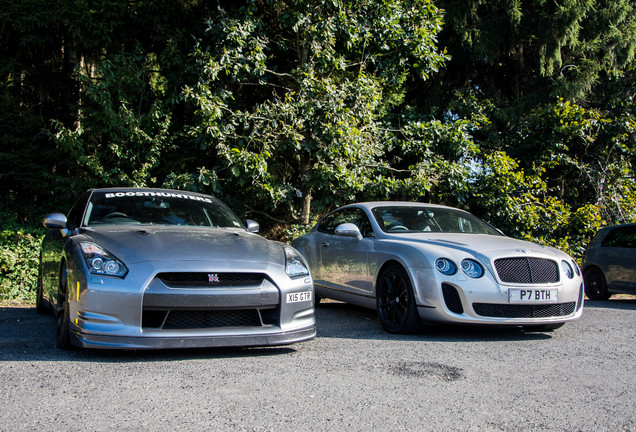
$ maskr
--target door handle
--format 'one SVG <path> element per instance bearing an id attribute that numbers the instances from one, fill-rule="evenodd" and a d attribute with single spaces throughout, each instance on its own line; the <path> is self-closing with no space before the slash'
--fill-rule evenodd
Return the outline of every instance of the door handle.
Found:
<path id="1" fill-rule="evenodd" d="M 329 247 L 329 243 L 327 242 L 323 242 L 322 245 L 324 247 Z"/>

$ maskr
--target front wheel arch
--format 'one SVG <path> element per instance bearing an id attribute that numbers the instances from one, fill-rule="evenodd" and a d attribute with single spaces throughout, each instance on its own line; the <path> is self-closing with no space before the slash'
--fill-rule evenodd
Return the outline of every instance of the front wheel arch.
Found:
<path id="1" fill-rule="evenodd" d="M 390 259 L 382 264 L 378 270 L 375 275 L 375 280 L 374 293 L 377 297 L 377 290 L 380 282 L 380 278 L 381 278 L 383 274 L 389 267 L 396 266 L 402 267 L 408 276 L 408 272 L 405 269 L 405 265 L 399 261 L 394 259 Z M 411 283 L 412 285 L 412 280 Z"/>
<path id="2" fill-rule="evenodd" d="M 68 277 L 68 268 L 66 262 L 62 261 L 60 268 L 58 287 L 56 314 L 56 341 L 58 348 L 66 350 L 72 348 L 70 328 L 69 290 Z"/>
<path id="3" fill-rule="evenodd" d="M 422 324 L 417 310 L 413 286 L 408 273 L 403 266 L 397 263 L 393 263 L 383 267 L 379 275 L 376 285 L 376 309 L 380 322 L 386 331 L 393 333 L 413 333 L 420 329 Z"/>
<path id="4" fill-rule="evenodd" d="M 585 288 L 585 293 L 590 300 L 606 300 L 610 298 L 611 294 L 608 289 L 604 273 L 598 266 L 590 266 L 585 269 L 583 273 Z"/>

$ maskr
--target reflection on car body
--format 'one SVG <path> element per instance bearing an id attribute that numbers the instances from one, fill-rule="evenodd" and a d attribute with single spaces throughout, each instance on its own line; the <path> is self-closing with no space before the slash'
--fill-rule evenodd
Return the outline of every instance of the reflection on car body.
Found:
<path id="1" fill-rule="evenodd" d="M 422 321 L 431 321 L 472 324 L 516 325 L 539 330 L 550 330 L 581 316 L 583 309 L 583 281 L 579 268 L 571 257 L 556 249 L 506 237 L 501 232 L 467 212 L 449 207 L 428 204 L 401 202 L 372 202 L 344 206 L 327 215 L 313 227 L 309 233 L 293 241 L 292 245 L 304 255 L 311 268 L 316 290 L 316 300 L 326 297 L 376 309 L 382 325 L 390 332 L 410 332 L 419 328 Z"/>
<path id="2" fill-rule="evenodd" d="M 249 220 L 246 228 L 238 218 L 216 198 L 196 193 L 159 189 L 114 188 L 88 190 L 74 205 L 67 216 L 57 213 L 46 216 L 43 223 L 50 229 L 43 240 L 38 281 L 37 312 L 52 310 L 57 318 L 57 342 L 60 347 L 124 348 L 128 349 L 230 346 L 283 345 L 310 339 L 315 336 L 315 320 L 313 306 L 313 284 L 308 267 L 300 254 L 289 245 L 267 240 L 257 234 L 258 224 Z"/>
<path id="3" fill-rule="evenodd" d="M 585 282 L 585 290 L 588 297 L 595 300 L 607 299 L 614 293 L 636 294 L 636 224 L 624 224 L 603 228 L 595 235 L 586 249 L 582 266 Z"/>

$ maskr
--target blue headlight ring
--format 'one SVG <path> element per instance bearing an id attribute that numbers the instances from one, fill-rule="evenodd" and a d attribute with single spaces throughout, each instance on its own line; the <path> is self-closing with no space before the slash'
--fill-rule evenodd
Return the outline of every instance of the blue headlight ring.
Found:
<path id="1" fill-rule="evenodd" d="M 475 260 L 471 259 L 464 259 L 461 264 L 462 270 L 467 276 L 476 279 L 482 277 L 484 274 L 484 268 L 480 263 Z"/>

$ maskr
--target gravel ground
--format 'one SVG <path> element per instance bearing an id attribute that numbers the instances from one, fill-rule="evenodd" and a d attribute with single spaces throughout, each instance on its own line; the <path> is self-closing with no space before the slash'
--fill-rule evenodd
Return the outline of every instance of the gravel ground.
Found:
<path id="1" fill-rule="evenodd" d="M 64 352 L 54 348 L 54 317 L 37 315 L 32 307 L 0 306 L 0 431 L 64 430 L 123 431 L 150 430 L 320 431 L 417 430 L 450 431 L 636 431 L 636 416 L 634 412 L 636 373 L 636 299 L 625 298 L 607 301 L 587 302 L 583 318 L 551 333 L 528 333 L 510 328 L 430 327 L 420 334 L 406 336 L 385 334 L 373 312 L 333 301 L 317 308 L 318 337 L 311 341 L 280 348 L 216 349 L 123 352 L 83 350 Z"/>

